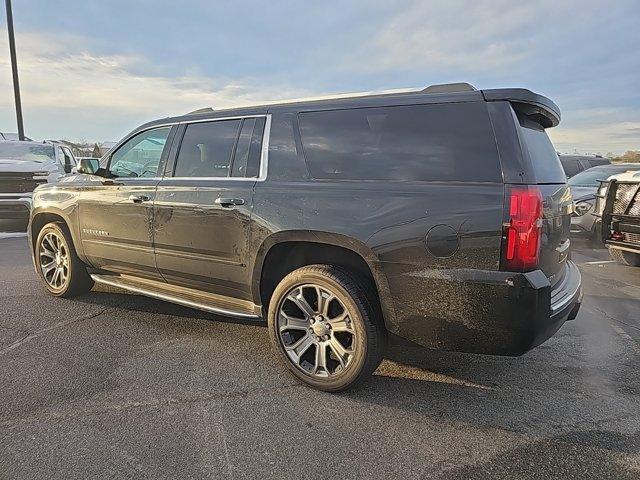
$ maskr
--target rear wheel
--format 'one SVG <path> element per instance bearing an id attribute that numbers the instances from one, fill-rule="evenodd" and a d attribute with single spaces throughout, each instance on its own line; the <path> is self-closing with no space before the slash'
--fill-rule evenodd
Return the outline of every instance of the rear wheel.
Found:
<path id="1" fill-rule="evenodd" d="M 636 267 L 640 266 L 640 254 L 629 252 L 614 248 L 609 248 L 610 255 L 614 260 L 623 265 Z"/>
<path id="2" fill-rule="evenodd" d="M 272 343 L 280 358 L 292 374 L 301 381 L 318 389 L 335 392 L 352 388 L 372 374 L 381 362 L 384 336 L 380 320 L 372 306 L 363 283 L 345 269 L 326 265 L 313 265 L 298 269 L 286 276 L 275 289 L 270 304 L 268 316 L 269 329 Z"/>
<path id="3" fill-rule="evenodd" d="M 77 256 L 71 236 L 66 226 L 62 223 L 55 222 L 44 225 L 37 238 L 35 248 L 35 259 L 36 267 L 46 289 L 53 295 L 63 297 L 72 297 L 88 292 L 92 288 L 94 283 L 87 271 L 86 266 Z"/>

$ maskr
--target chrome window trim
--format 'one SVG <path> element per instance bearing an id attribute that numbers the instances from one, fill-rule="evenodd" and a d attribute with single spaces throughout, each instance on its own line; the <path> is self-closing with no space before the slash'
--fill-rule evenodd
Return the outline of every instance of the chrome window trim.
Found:
<path id="1" fill-rule="evenodd" d="M 225 117 L 207 118 L 191 120 L 185 120 L 153 125 L 143 129 L 136 131 L 124 138 L 108 151 L 107 155 L 110 157 L 125 143 L 130 139 L 139 134 L 158 128 L 171 127 L 179 125 L 186 125 L 194 123 L 201 123 L 228 120 L 234 120 L 250 118 L 265 118 L 265 124 L 263 134 L 258 177 L 245 178 L 239 177 L 175 177 L 171 176 L 137 177 L 123 177 L 123 179 L 128 178 L 132 178 L 157 179 L 161 180 L 165 179 L 184 180 L 207 180 L 260 182 L 266 180 L 268 168 L 268 159 L 271 119 L 272 115 L 268 113 L 264 114 L 242 115 Z"/>
<path id="2" fill-rule="evenodd" d="M 266 180 L 268 168 L 268 157 L 271 122 L 271 114 L 257 114 L 255 115 L 250 115 L 201 119 L 194 121 L 182 121 L 178 124 L 185 124 L 200 123 L 227 120 L 234 120 L 250 118 L 265 118 L 265 124 L 263 133 L 258 176 L 246 178 L 246 177 L 183 177 L 167 176 L 162 178 L 167 179 L 184 181 L 187 180 L 203 180 L 253 182 L 261 182 Z"/>

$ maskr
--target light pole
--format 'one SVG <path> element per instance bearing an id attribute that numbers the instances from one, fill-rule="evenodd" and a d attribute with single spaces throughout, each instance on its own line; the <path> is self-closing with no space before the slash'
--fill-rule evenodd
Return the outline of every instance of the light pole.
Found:
<path id="1" fill-rule="evenodd" d="M 13 82 L 17 123 L 19 140 L 24 140 L 24 131 L 22 113 L 20 92 L 19 83 L 17 62 L 12 13 L 11 0 L 5 0 L 9 40 L 10 54 L 12 69 Z"/>

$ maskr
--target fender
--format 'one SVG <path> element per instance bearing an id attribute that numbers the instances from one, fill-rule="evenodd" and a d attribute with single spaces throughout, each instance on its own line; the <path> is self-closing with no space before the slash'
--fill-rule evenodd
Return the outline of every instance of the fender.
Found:
<path id="1" fill-rule="evenodd" d="M 306 242 L 329 245 L 343 248 L 352 251 L 363 259 L 371 271 L 378 293 L 385 323 L 388 329 L 395 317 L 388 284 L 386 276 L 376 255 L 367 245 L 355 238 L 344 235 L 323 231 L 301 230 L 289 230 L 274 233 L 265 238 L 258 249 L 253 261 L 252 276 L 252 293 L 254 301 L 257 305 L 261 305 L 260 286 L 263 266 L 269 250 L 278 244 L 286 242 Z"/>
<path id="2" fill-rule="evenodd" d="M 82 261 L 86 260 L 84 255 L 78 223 L 78 205 L 77 201 L 78 193 L 66 190 L 60 191 L 46 189 L 34 191 L 33 204 L 29 221 L 28 232 L 32 255 L 33 255 L 35 239 L 33 233 L 33 223 L 39 216 L 47 214 L 55 215 L 62 218 L 68 226 L 74 245 L 77 255 Z M 55 204 L 51 203 L 55 198 Z"/>

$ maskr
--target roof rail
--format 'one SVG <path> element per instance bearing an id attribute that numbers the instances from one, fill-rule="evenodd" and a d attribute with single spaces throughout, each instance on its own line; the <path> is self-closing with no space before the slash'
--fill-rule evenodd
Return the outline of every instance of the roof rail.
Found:
<path id="1" fill-rule="evenodd" d="M 476 91 L 477 89 L 470 84 L 465 82 L 458 82 L 460 83 L 438 84 L 431 85 L 422 90 L 422 92 L 427 93 L 452 93 L 463 92 Z"/>
<path id="2" fill-rule="evenodd" d="M 206 113 L 212 112 L 215 110 L 211 107 L 204 107 L 187 113 L 189 114 Z"/>

